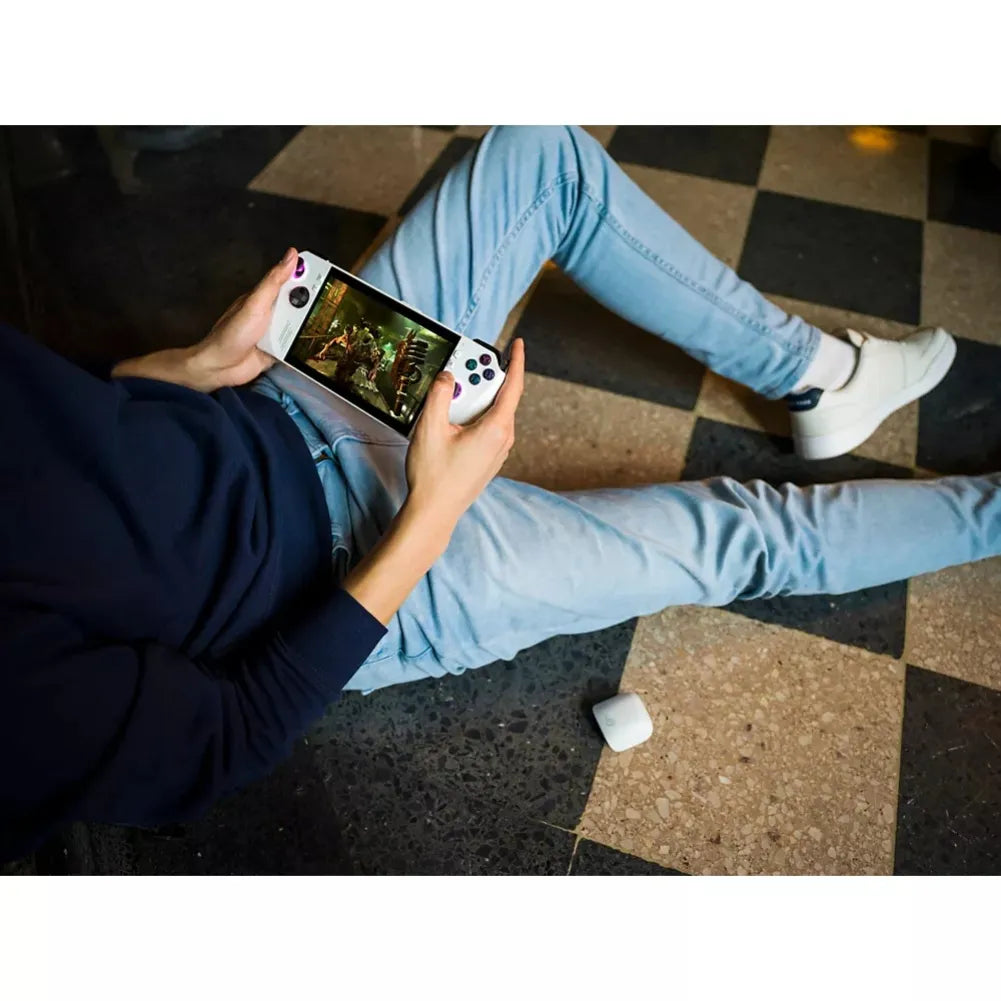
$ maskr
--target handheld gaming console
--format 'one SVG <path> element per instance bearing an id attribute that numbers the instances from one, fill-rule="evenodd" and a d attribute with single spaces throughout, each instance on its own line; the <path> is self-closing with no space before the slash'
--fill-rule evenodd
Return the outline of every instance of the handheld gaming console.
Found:
<path id="1" fill-rule="evenodd" d="M 303 251 L 291 278 L 282 288 L 274 307 L 268 331 L 257 346 L 405 437 L 411 434 L 436 376 L 443 371 L 451 372 L 455 380 L 449 415 L 452 424 L 470 424 L 490 407 L 506 377 L 500 357 L 494 346 L 461 335 L 314 254 Z"/>

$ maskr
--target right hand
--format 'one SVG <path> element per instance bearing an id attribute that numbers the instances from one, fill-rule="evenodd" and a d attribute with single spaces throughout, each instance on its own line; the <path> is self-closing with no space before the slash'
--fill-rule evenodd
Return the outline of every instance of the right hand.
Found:
<path id="1" fill-rule="evenodd" d="M 520 338 L 513 342 L 505 381 L 490 409 L 472 424 L 463 427 L 448 422 L 455 378 L 449 373 L 440 373 L 431 389 L 424 410 L 415 429 L 407 457 L 406 470 L 410 493 L 407 503 L 449 535 L 461 516 L 502 467 L 515 441 L 515 413 L 524 388 L 524 344 Z"/>

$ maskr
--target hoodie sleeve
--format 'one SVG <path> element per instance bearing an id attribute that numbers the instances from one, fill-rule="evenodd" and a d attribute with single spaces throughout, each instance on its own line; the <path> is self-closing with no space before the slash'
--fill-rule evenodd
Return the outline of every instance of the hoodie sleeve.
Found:
<path id="1" fill-rule="evenodd" d="M 25 608 L 0 611 L 0 631 L 5 632 L 5 663 L 0 671 L 0 857 L 11 858 L 26 854 L 62 825 L 78 820 L 149 826 L 195 817 L 221 797 L 268 773 L 290 753 L 292 744 L 338 695 L 387 630 L 346 592 L 338 588 L 280 630 L 221 664 L 200 663 L 159 644 L 96 643 L 71 622 L 53 613 Z"/>

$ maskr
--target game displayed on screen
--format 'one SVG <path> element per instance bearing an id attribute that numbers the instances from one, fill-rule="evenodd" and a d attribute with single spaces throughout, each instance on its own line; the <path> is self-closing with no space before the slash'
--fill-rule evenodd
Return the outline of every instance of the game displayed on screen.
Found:
<path id="1" fill-rule="evenodd" d="M 446 363 L 454 348 L 450 341 L 339 280 L 328 278 L 288 355 L 318 374 L 341 395 L 386 415 L 409 431 L 435 377 Z"/>

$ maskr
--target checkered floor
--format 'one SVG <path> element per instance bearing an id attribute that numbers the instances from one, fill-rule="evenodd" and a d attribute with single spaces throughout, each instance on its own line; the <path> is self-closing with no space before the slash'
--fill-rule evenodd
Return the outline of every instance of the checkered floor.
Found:
<path id="1" fill-rule="evenodd" d="M 846 596 L 749 602 L 722 609 L 677 608 L 588 636 L 555 639 L 504 663 L 457 678 L 343 699 L 278 772 L 188 827 L 150 832 L 78 827 L 21 864 L 18 871 L 329 873 L 1001 873 L 1001 559 Z M 561 489 L 728 475 L 800 482 L 992 471 L 1001 468 L 1001 176 L 988 162 L 983 128 L 621 127 L 590 128 L 647 192 L 715 253 L 784 307 L 825 328 L 850 325 L 897 338 L 919 323 L 943 324 L 961 337 L 956 366 L 938 390 L 896 415 L 852 456 L 807 466 L 792 456 L 783 407 L 760 400 L 590 302 L 555 269 L 546 269 L 507 323 L 526 338 L 530 374 L 509 475 Z M 57 137 L 71 169 L 41 171 L 37 137 L 8 129 L 5 211 L 11 228 L 0 296 L 4 314 L 83 364 L 192 340 L 290 241 L 322 252 L 346 267 L 357 265 L 429 186 L 476 142 L 480 127 L 236 128 L 185 154 L 123 154 L 106 131 L 62 129 Z M 605 749 L 587 707 L 621 688 L 641 693 L 655 718 L 654 737 L 619 756 Z"/>

